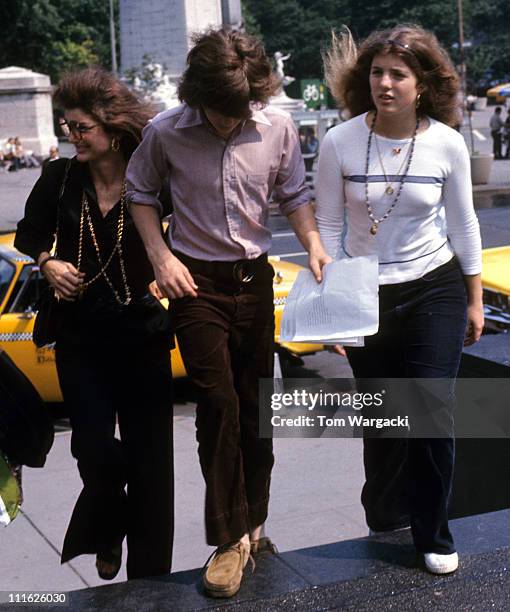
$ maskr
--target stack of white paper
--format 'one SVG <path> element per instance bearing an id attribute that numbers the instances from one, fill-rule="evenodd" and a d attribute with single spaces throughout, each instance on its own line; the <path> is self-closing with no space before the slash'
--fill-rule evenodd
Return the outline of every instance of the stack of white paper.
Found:
<path id="1" fill-rule="evenodd" d="M 337 260 L 327 265 L 323 268 L 323 280 L 318 284 L 310 270 L 301 270 L 287 298 L 282 318 L 280 337 L 281 341 L 364 346 L 364 336 L 374 335 L 378 330 L 378 262 L 376 255 Z"/>

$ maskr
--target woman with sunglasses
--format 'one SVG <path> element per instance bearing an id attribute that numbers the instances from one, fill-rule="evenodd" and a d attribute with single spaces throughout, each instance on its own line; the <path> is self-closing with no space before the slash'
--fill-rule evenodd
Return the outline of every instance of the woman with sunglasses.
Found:
<path id="1" fill-rule="evenodd" d="M 418 379 L 423 390 L 431 390 L 434 383 L 423 379 L 441 379 L 439 396 L 416 393 L 405 408 L 414 409 L 409 438 L 370 437 L 376 432 L 364 431 L 364 460 L 366 480 L 361 496 L 370 530 L 389 531 L 410 526 L 414 542 L 430 573 L 447 573 L 456 570 L 459 561 L 448 523 L 448 507 L 454 467 L 453 412 L 453 381 L 457 375 L 463 346 L 478 341 L 483 327 L 480 230 L 473 207 L 469 156 L 462 136 L 451 127 L 457 123 L 459 80 L 449 59 L 433 34 L 415 26 L 400 26 L 371 34 L 357 49 L 348 30 L 340 40 L 335 37 L 326 61 L 326 73 L 332 92 L 354 118 L 328 131 L 321 148 L 317 182 L 317 221 L 327 252 L 333 257 L 377 254 L 379 265 L 379 332 L 365 339 L 365 346 L 345 348 L 359 386 L 394 379 Z M 442 417 L 441 428 L 434 428 L 438 414 Z M 421 418 L 422 428 L 416 432 L 414 425 Z"/>
<path id="2" fill-rule="evenodd" d="M 154 277 L 144 248 L 126 208 L 124 176 L 128 160 L 141 139 L 141 132 L 151 113 L 123 84 L 104 70 L 93 68 L 66 75 L 55 90 L 55 103 L 65 112 L 61 127 L 77 151 L 73 160 L 59 159 L 48 165 L 27 200 L 24 218 L 18 224 L 15 247 L 33 257 L 58 298 L 55 347 L 58 376 L 72 427 L 71 446 L 84 486 L 75 506 L 63 546 L 62 563 L 84 553 L 95 554 L 97 571 L 102 579 L 114 579 L 121 565 L 122 542 L 127 535 L 127 575 L 129 579 L 163 574 L 170 572 L 173 532 L 172 386 L 169 353 L 171 338 L 165 309 L 147 290 Z M 120 440 L 114 435 L 118 421 Z"/>

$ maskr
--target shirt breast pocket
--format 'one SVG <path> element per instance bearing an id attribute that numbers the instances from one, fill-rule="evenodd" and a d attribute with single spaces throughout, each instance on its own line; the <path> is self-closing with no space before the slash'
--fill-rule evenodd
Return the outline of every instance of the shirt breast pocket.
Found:
<path id="1" fill-rule="evenodd" d="M 271 168 L 267 172 L 261 173 L 251 173 L 247 174 L 248 183 L 254 186 L 265 186 L 272 190 L 278 173 L 278 169 Z"/>
<path id="2" fill-rule="evenodd" d="M 249 174 L 247 175 L 248 181 L 250 184 L 258 186 L 262 186 L 267 185 L 269 176 L 267 173 L 263 173 L 265 174 Z"/>

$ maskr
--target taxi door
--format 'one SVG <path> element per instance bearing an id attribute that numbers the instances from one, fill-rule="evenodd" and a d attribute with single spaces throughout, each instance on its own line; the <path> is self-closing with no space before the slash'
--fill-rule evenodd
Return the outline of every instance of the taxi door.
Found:
<path id="1" fill-rule="evenodd" d="M 53 402 L 62 401 L 55 365 L 55 355 L 52 347 L 37 348 L 32 340 L 32 334 L 35 316 L 35 306 L 39 297 L 43 281 L 37 267 L 32 264 L 25 264 L 13 279 L 14 287 L 6 297 L 6 301 L 0 319 L 0 345 L 14 362 L 30 380 L 40 394 L 44 401 Z"/>

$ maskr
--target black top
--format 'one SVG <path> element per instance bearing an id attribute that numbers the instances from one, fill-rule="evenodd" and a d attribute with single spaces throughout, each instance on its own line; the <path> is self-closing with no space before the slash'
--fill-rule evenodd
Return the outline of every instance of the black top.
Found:
<path id="1" fill-rule="evenodd" d="M 77 266 L 80 224 L 83 190 L 87 195 L 90 213 L 103 263 L 107 261 L 116 243 L 119 215 L 121 208 L 119 200 L 104 218 L 97 203 L 97 197 L 88 164 L 72 160 L 61 199 L 59 195 L 64 179 L 67 159 L 58 159 L 48 165 L 33 188 L 26 203 L 25 216 L 18 224 L 14 245 L 18 250 L 31 256 L 36 261 L 41 252 L 50 251 L 54 243 L 58 212 L 58 234 L 57 247 L 58 257 Z M 100 327 L 103 335 L 111 336 L 122 318 L 126 316 L 126 311 L 144 311 L 146 305 L 151 307 L 153 316 L 160 309 L 153 299 L 147 297 L 149 284 L 155 278 L 142 241 L 130 215 L 125 211 L 122 245 L 123 257 L 127 279 L 133 303 L 131 309 L 119 307 L 112 292 L 105 279 L 101 277 L 86 289 L 81 299 L 73 302 L 60 301 L 59 308 L 61 322 L 64 328 L 60 336 L 69 339 L 79 336 L 81 342 L 91 333 L 96 340 Z M 91 279 L 101 269 L 88 225 L 85 220 L 83 234 L 83 247 L 81 271 L 85 273 L 85 281 Z M 120 267 L 118 254 L 115 254 L 106 272 L 122 301 L 126 298 Z"/>

